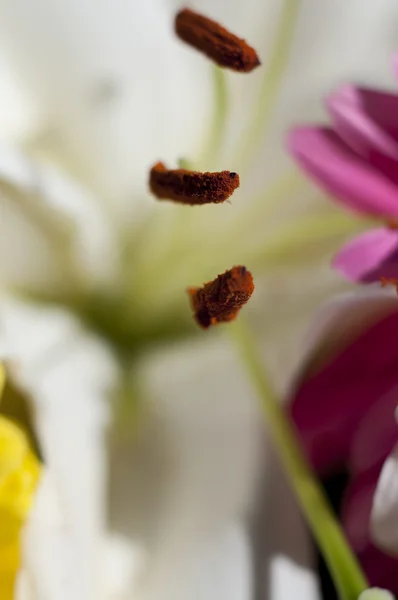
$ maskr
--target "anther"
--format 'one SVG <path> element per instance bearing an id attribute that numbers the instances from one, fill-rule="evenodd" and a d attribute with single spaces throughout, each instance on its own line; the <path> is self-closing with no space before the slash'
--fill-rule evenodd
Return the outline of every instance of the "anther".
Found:
<path id="1" fill-rule="evenodd" d="M 159 162 L 150 169 L 149 186 L 152 193 L 159 199 L 166 199 L 189 205 L 201 205 L 209 203 L 221 203 L 228 199 L 239 186 L 240 183 L 238 174 L 227 171 L 215 172 L 199 172 L 183 169 L 167 170 L 163 163 Z"/>
<path id="2" fill-rule="evenodd" d="M 183 9 L 176 15 L 175 22 L 175 30 L 178 37 L 185 42 L 203 53 L 221 67 L 226 67 L 239 72 L 249 72 L 261 64 L 256 51 L 243 40 L 233 34 L 214 21 L 207 18 L 189 9 Z"/>
<path id="3" fill-rule="evenodd" d="M 234 320 L 242 307 L 250 298 L 254 290 L 254 284 L 252 275 L 244 266 L 234 266 L 233 268 L 218 276 L 216 279 L 205 284 L 200 288 L 190 288 L 188 292 L 190 296 L 191 304 L 196 321 L 202 328 L 206 329 L 213 325 L 223 322 L 228 322 Z"/>
<path id="4" fill-rule="evenodd" d="M 398 279 L 394 278 L 380 277 L 381 286 L 384 287 L 382 288 L 389 286 L 393 286 L 396 288 L 397 294 L 398 292 Z"/>

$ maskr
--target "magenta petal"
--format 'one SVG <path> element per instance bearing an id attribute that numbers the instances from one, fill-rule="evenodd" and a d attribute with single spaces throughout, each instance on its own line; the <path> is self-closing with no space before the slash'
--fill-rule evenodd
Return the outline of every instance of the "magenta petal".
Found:
<path id="1" fill-rule="evenodd" d="M 379 281 L 381 277 L 394 278 L 398 278 L 398 231 L 386 228 L 379 228 L 367 232 L 356 237 L 345 245 L 334 258 L 333 262 L 333 266 L 337 269 L 349 280 L 366 282 Z"/>
<path id="2" fill-rule="evenodd" d="M 346 85 L 329 96 L 326 101 L 328 109 L 332 117 L 335 129 L 348 146 L 368 160 L 374 149 L 397 162 L 398 158 L 398 95 L 380 91 Z"/>
<path id="3" fill-rule="evenodd" d="M 346 490 L 342 511 L 342 518 L 350 542 L 355 551 L 369 580 L 370 585 L 389 589 L 393 594 L 398 594 L 398 560 L 375 547 L 370 538 L 370 517 L 378 476 L 382 465 L 380 464 L 353 480 Z"/>
<path id="4" fill-rule="evenodd" d="M 394 411 L 398 396 L 398 386 L 392 388 L 386 395 L 381 398 L 365 413 L 353 438 L 350 451 L 349 464 L 351 474 L 357 475 L 372 469 L 378 464 L 382 464 L 387 457 L 398 442 L 398 428 L 394 416 Z"/>
<path id="5" fill-rule="evenodd" d="M 319 183 L 324 189 L 338 198 L 347 206 L 355 211 L 385 217 L 398 217 L 398 188 L 390 180 L 359 157 L 341 140 L 331 128 L 299 127 L 291 131 L 288 138 L 288 148 L 303 169 Z"/>
<path id="6" fill-rule="evenodd" d="M 319 471 L 326 473 L 347 463 L 350 457 L 350 449 L 364 414 L 393 388 L 398 385 L 398 354 L 396 350 L 396 341 L 398 337 L 398 314 L 396 311 L 368 329 L 319 372 L 299 384 L 292 400 L 291 413 L 304 445 L 313 464 Z M 391 415 L 394 410 L 394 404 L 391 408 Z"/>
<path id="7" fill-rule="evenodd" d="M 341 518 L 349 540 L 352 547 L 357 551 L 364 551 L 367 546 L 371 545 L 370 534 L 370 518 L 373 502 L 373 497 L 376 490 L 378 479 L 383 462 L 379 462 L 373 468 L 366 471 L 355 477 L 346 489 L 343 501 Z"/>

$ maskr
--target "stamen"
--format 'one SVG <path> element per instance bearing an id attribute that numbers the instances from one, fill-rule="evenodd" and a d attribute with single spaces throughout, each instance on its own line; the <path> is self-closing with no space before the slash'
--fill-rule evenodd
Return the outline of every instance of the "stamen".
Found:
<path id="1" fill-rule="evenodd" d="M 200 288 L 190 288 L 188 292 L 190 296 L 191 304 L 196 321 L 202 328 L 206 329 L 213 325 L 223 322 L 233 321 L 236 317 L 239 311 L 250 298 L 254 290 L 254 284 L 252 274 L 243 266 L 235 266 L 231 270 L 227 270 L 224 274 L 219 275 L 216 279 L 205 284 Z"/>
<path id="2" fill-rule="evenodd" d="M 238 173 L 228 171 L 214 172 L 199 172 L 182 169 L 168 170 L 163 163 L 159 162 L 152 167 L 150 172 L 149 185 L 152 192 L 158 199 L 167 199 L 190 205 L 201 205 L 209 203 L 221 203 L 228 199 L 239 186 L 240 182 Z"/>
<path id="3" fill-rule="evenodd" d="M 216 22 L 205 17 L 189 9 L 183 9 L 176 15 L 175 22 L 175 30 L 178 37 L 185 42 L 203 53 L 221 67 L 226 67 L 239 72 L 249 72 L 261 64 L 256 51 L 243 40 L 239 38 L 224 28 Z"/>
<path id="4" fill-rule="evenodd" d="M 395 287 L 398 294 L 398 279 L 394 278 L 380 277 L 381 286 L 384 288 L 385 287 L 390 286 L 390 285 Z"/>

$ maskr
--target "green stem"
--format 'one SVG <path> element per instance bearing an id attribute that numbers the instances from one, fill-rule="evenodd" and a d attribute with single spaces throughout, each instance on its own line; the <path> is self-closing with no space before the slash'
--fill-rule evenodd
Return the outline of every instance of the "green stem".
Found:
<path id="1" fill-rule="evenodd" d="M 198 161 L 199 166 L 203 166 L 207 170 L 211 170 L 211 165 L 214 158 L 219 153 L 224 135 L 228 110 L 228 98 L 226 78 L 224 70 L 216 66 L 213 69 L 214 109 L 208 136 L 205 146 Z"/>
<path id="2" fill-rule="evenodd" d="M 278 27 L 265 74 L 250 126 L 245 133 L 244 139 L 240 141 L 237 155 L 232 163 L 239 165 L 239 172 L 243 171 L 251 161 L 253 153 L 260 139 L 265 137 L 275 105 L 282 80 L 289 59 L 294 30 L 299 12 L 301 0 L 284 0 Z"/>
<path id="3" fill-rule="evenodd" d="M 355 556 L 352 551 L 321 487 L 304 456 L 297 434 L 291 422 L 280 405 L 266 374 L 253 337 L 241 316 L 237 322 L 230 326 L 246 368 L 253 384 L 262 400 L 262 404 L 274 443 L 308 524 L 325 559 L 341 600 L 356 600 L 361 592 L 369 586 Z"/>

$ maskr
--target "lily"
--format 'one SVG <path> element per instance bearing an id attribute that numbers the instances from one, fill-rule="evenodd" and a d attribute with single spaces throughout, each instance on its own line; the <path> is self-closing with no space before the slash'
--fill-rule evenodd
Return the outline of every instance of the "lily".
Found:
<path id="1" fill-rule="evenodd" d="M 30 397 L 35 426 L 68 534 L 75 597 L 93 598 L 98 588 L 103 594 L 101 549 L 110 529 L 120 531 L 146 548 L 139 589 L 149 598 L 187 596 L 231 598 L 231 572 L 236 573 L 235 598 L 249 598 L 252 585 L 245 518 L 252 507 L 261 462 L 261 428 L 257 404 L 229 346 L 219 334 L 200 334 L 194 326 L 184 291 L 188 285 L 199 285 L 234 263 L 248 262 L 259 277 L 269 278 L 270 285 L 260 286 L 252 317 L 269 342 L 266 352 L 281 386 L 286 385 L 288 364 L 298 357 L 292 341 L 292 321 L 300 331 L 309 312 L 332 283 L 301 285 L 309 293 L 293 298 L 283 314 L 262 307 L 276 305 L 298 287 L 291 272 L 285 279 L 281 267 L 302 265 L 328 251 L 329 243 L 357 229 L 358 223 L 318 203 L 308 203 L 311 193 L 304 180 L 291 173 L 280 142 L 281 134 L 306 106 L 309 113 L 322 88 L 341 75 L 341 69 L 368 69 L 376 54 L 368 39 L 380 36 L 379 51 L 388 54 L 383 28 L 391 19 L 391 1 L 369 9 L 369 29 L 355 18 L 342 39 L 341 26 L 348 21 L 345 2 L 334 3 L 327 26 L 334 21 L 344 61 L 338 60 L 322 82 L 320 63 L 328 67 L 335 37 L 306 22 L 307 7 L 289 0 L 270 17 L 269 7 L 254 3 L 255 10 L 212 3 L 212 16 L 251 40 L 267 65 L 265 75 L 253 74 L 252 83 L 209 71 L 207 62 L 179 44 L 171 33 L 173 11 L 167 3 L 146 2 L 140 7 L 105 2 L 101 10 L 77 2 L 62 6 L 43 0 L 33 6 L 21 0 L 2 6 L 1 37 L 14 87 L 4 96 L 12 99 L 7 135 L 0 159 L 1 187 L 4 215 L 1 238 L 3 296 L 0 310 L 1 328 L 11 356 L 10 369 L 14 382 Z M 227 167 L 241 173 L 243 183 L 231 206 L 193 208 L 159 205 L 147 195 L 147 172 L 158 158 L 176 164 L 180 158 L 207 169 Z M 48 568 L 59 536 L 46 535 L 47 523 L 37 516 L 39 525 L 27 530 L 37 542 L 27 543 L 26 566 L 38 596 L 62 597 L 62 578 L 49 578 L 59 570 Z M 351 47 L 354 27 L 369 56 L 348 55 L 343 48 Z M 211 579 L 211 565 L 202 566 L 211 546 L 224 567 Z M 128 571 L 120 597 L 136 596 Z M 43 562 L 29 559 L 38 543 L 47 548 Z M 306 58 L 311 48 L 317 47 L 317 64 L 310 65 Z M 303 581 L 303 589 L 317 595 L 312 577 Z M 307 281 L 324 281 L 312 265 Z M 21 109 L 21 118 L 12 120 L 16 103 Z M 298 530 L 305 536 L 297 513 Z"/>

